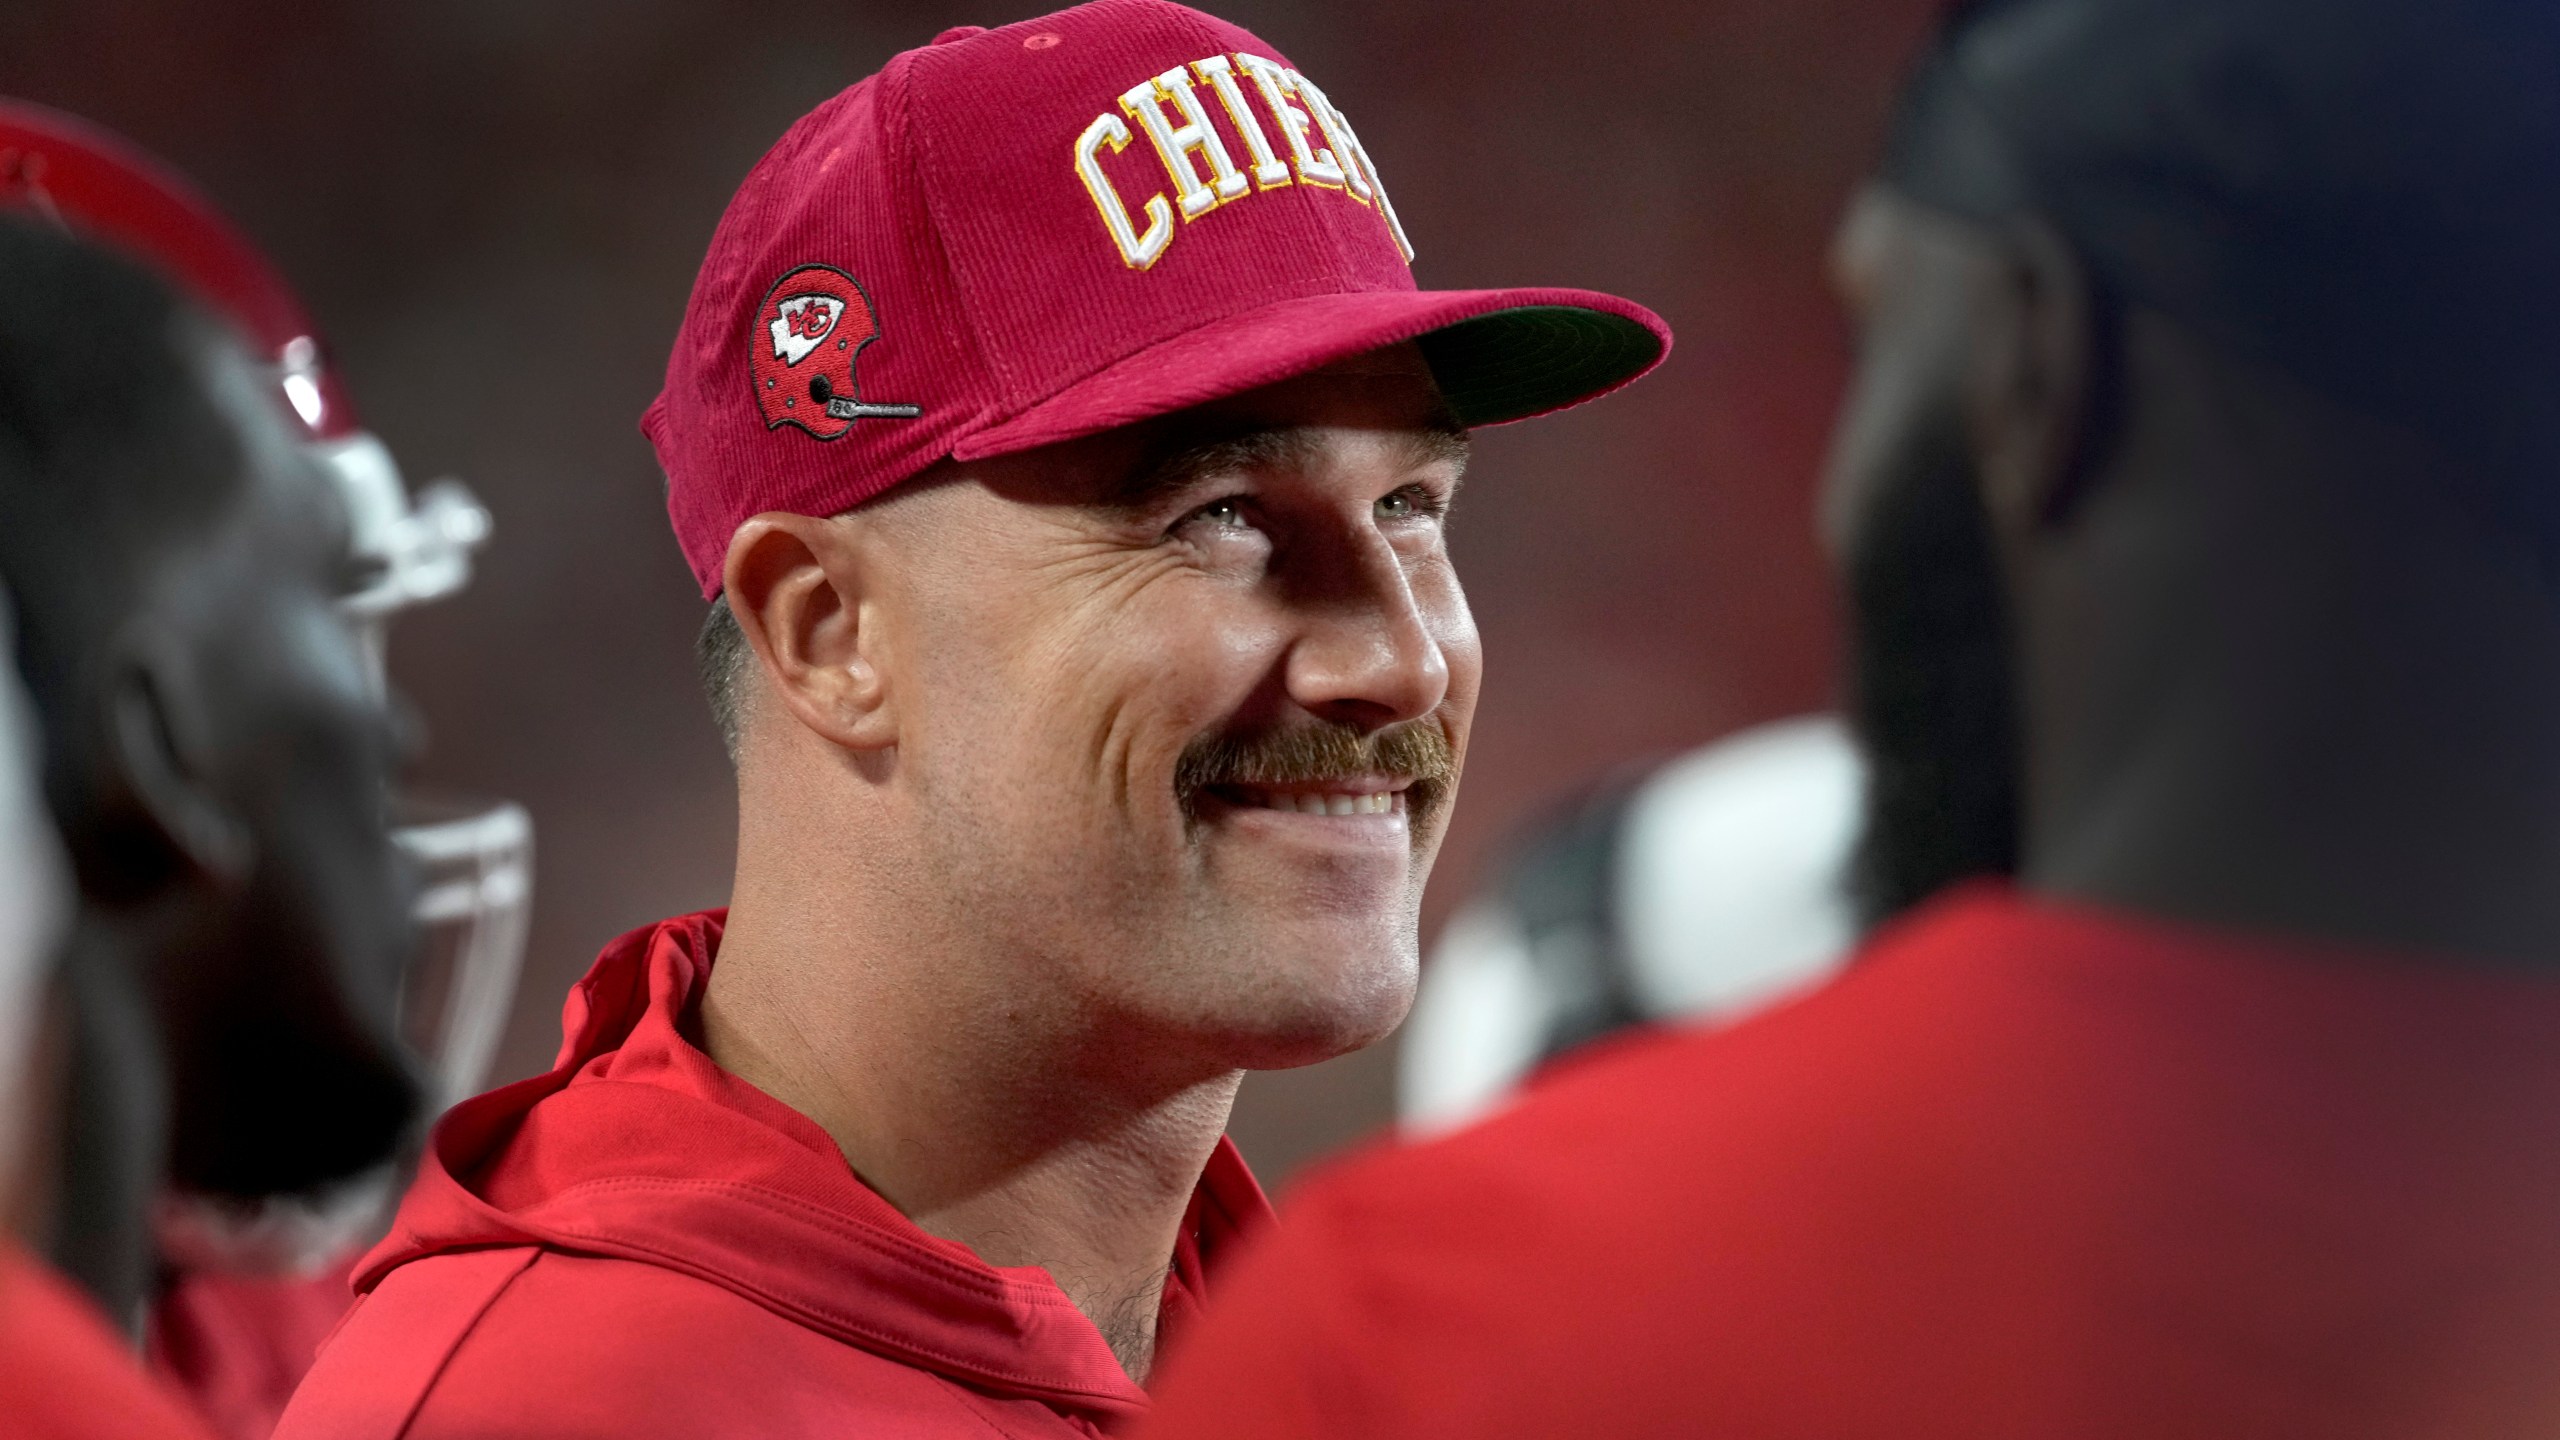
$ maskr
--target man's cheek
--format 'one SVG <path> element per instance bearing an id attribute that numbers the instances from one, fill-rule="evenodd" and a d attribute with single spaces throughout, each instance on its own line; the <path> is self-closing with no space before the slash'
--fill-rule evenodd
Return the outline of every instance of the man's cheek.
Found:
<path id="1" fill-rule="evenodd" d="M 1172 698 L 1156 667 L 1116 655 L 1088 653 L 1061 656 L 1037 677 L 1035 702 L 1013 711 L 995 742 L 1021 756 L 1022 769 L 1040 772 L 1038 787 L 1054 803 L 1075 805 L 1094 817 L 1131 811 L 1143 812 L 1172 804 L 1172 777 L 1185 739 Z"/>

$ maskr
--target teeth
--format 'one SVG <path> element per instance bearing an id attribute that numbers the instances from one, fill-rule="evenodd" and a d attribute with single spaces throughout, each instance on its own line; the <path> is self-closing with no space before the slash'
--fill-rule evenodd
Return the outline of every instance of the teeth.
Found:
<path id="1" fill-rule="evenodd" d="M 1395 793 L 1353 794 L 1268 791 L 1261 796 L 1268 808 L 1296 813 L 1335 816 L 1397 813 L 1401 808 L 1401 797 Z"/>

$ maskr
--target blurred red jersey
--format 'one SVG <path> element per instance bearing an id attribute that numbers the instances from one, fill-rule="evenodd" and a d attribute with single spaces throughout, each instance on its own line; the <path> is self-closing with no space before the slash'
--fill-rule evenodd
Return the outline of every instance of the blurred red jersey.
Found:
<path id="1" fill-rule="evenodd" d="M 721 1069 L 686 1037 L 721 933 L 717 912 L 648 926 L 612 944 L 568 1000 L 563 1053 L 552 1073 L 464 1102 L 442 1121 L 388 1238 L 356 1267 L 357 1306 L 326 1344 L 275 1433 L 279 1440 L 373 1440 L 542 1435 L 546 1440 L 827 1436 L 1086 1437 L 1118 1429 L 1147 1405 L 1096 1329 L 1042 1269 L 991 1267 L 965 1246 L 924 1233 L 862 1183 L 818 1125 Z M 1164 1291 L 1162 1325 L 1179 1332 L 1198 1303 L 1209 1267 L 1268 1207 L 1232 1146 L 1221 1140 L 1197 1191 Z"/>
<path id="2" fill-rule="evenodd" d="M 1309 1184 L 1222 1291 L 1210 1322 L 1170 1357 L 1153 1440 L 1503 1436 L 1996 1437 L 2462 1437 L 2560 1433 L 2560 981 L 2216 935 L 1974 888 L 1889 929 L 1834 985 L 1730 1031 L 1647 1040 L 1567 1072 L 1502 1116 L 1452 1138 L 1358 1158 Z"/>
<path id="3" fill-rule="evenodd" d="M 348 1274 L 350 1260 L 343 1259 L 318 1277 L 294 1279 L 198 1273 L 179 1276 L 151 1308 L 147 1353 L 150 1368 L 180 1391 L 224 1440 L 268 1440 L 289 1399 L 314 1360 L 319 1346 L 352 1305 Z"/>
<path id="4" fill-rule="evenodd" d="M 213 1440 L 180 1399 L 144 1370 L 130 1348 L 88 1298 L 11 1243 L 0 1239 L 0 1440 Z"/>

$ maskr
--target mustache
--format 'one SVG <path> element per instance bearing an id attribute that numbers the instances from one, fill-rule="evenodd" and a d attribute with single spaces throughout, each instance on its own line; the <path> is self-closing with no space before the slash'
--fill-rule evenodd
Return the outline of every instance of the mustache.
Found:
<path id="1" fill-rule="evenodd" d="M 1440 726 L 1420 719 L 1373 732 L 1334 721 L 1317 720 L 1250 734 L 1216 733 L 1195 740 L 1178 760 L 1174 782 L 1185 812 L 1193 814 L 1200 793 L 1219 786 L 1312 784 L 1355 777 L 1382 775 L 1407 781 L 1407 812 L 1418 819 L 1438 807 L 1454 784 L 1458 767 L 1454 746 Z"/>

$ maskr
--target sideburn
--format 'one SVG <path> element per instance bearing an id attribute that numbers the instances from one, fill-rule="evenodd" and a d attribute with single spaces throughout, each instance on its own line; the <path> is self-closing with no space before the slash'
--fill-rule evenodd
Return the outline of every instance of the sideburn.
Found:
<path id="1" fill-rule="evenodd" d="M 1850 869 L 1851 896 L 1862 922 L 1871 927 L 1970 877 L 2015 875 L 2020 857 L 2022 753 L 2011 622 L 1993 537 L 1960 419 L 1951 406 L 1909 444 L 1895 474 L 1887 477 L 1847 574 L 1853 621 L 1850 642 L 1850 721 L 1870 761 L 1863 833 Z"/>

